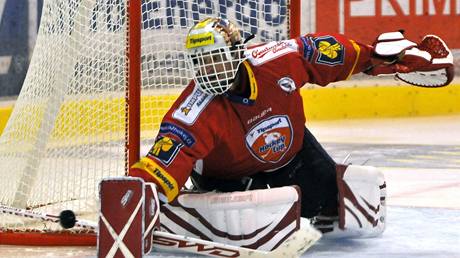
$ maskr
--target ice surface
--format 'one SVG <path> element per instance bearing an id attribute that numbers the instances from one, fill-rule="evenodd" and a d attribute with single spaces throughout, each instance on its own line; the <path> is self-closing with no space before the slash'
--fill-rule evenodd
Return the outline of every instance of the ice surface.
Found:
<path id="1" fill-rule="evenodd" d="M 460 211 L 451 209 L 416 208 L 400 207 L 393 206 L 388 208 L 388 225 L 383 235 L 377 238 L 363 239 L 331 240 L 323 239 L 306 253 L 301 257 L 339 257 L 362 258 L 373 257 L 406 258 L 410 257 L 425 258 L 431 258 L 460 257 Z"/>

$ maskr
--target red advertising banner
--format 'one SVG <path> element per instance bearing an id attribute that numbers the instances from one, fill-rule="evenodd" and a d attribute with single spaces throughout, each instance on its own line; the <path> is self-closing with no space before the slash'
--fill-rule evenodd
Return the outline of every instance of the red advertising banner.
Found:
<path id="1" fill-rule="evenodd" d="M 460 0 L 316 0 L 316 31 L 321 32 L 338 32 L 343 33 L 363 42 L 370 43 L 374 40 L 376 36 L 383 32 L 393 31 L 402 29 L 406 31 L 406 36 L 410 39 L 417 41 L 427 34 L 435 34 L 444 39 L 450 48 L 460 49 Z"/>

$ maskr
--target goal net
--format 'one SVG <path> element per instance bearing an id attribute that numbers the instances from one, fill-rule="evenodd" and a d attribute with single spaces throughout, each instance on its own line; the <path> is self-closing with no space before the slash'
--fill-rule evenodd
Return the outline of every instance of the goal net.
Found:
<path id="1" fill-rule="evenodd" d="M 299 18 L 294 13 L 300 12 L 300 0 L 137 0 L 44 0 L 39 31 L 33 57 L 23 86 L 7 125 L 0 139 L 0 207 L 13 207 L 45 214 L 57 214 L 66 208 L 75 211 L 78 217 L 96 221 L 98 206 L 98 184 L 101 178 L 124 175 L 129 164 L 129 158 L 141 149 L 141 154 L 152 144 L 162 117 L 191 77 L 184 60 L 184 42 L 187 29 L 200 19 L 210 16 L 218 16 L 234 20 L 243 31 L 243 38 L 255 33 L 255 42 L 285 39 L 298 32 Z M 34 232 L 47 233 L 63 230 L 57 224 L 0 212 L 0 243 L 13 243 L 5 240 L 7 235 L 30 234 Z M 136 118 L 140 123 L 140 144 L 131 134 Z M 140 101 L 135 96 L 138 84 L 141 89 Z M 137 43 L 141 46 L 140 55 L 135 55 Z M 70 233 L 82 233 L 77 228 Z M 38 245 L 44 245 L 46 241 L 40 241 Z"/>

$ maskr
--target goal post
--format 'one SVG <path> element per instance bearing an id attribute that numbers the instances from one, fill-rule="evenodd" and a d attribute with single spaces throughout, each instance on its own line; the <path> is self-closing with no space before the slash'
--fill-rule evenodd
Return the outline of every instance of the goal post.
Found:
<path id="1" fill-rule="evenodd" d="M 141 21 L 141 12 L 142 10 L 140 1 L 129 1 L 129 27 L 127 35 L 128 39 L 128 82 L 127 86 L 128 92 L 126 101 L 128 110 L 128 121 L 126 129 L 126 141 L 127 157 L 125 157 L 125 173 L 129 167 L 139 160 L 140 156 L 140 125 L 141 121 L 140 116 L 141 110 L 140 106 L 141 88 Z"/>
<path id="2" fill-rule="evenodd" d="M 287 39 L 300 34 L 300 0 L 44 0 L 39 31 L 30 66 L 21 91 L 9 120 L 0 138 L 0 205 L 47 214 L 56 214 L 65 209 L 73 210 L 79 218 L 97 221 L 97 185 L 103 177 L 124 175 L 129 167 L 152 145 L 162 117 L 192 77 L 186 66 L 184 58 L 184 44 L 186 31 L 198 20 L 210 16 L 218 16 L 234 20 L 242 28 L 244 38 L 256 34 L 255 42 Z M 38 232 L 37 245 L 44 245 L 44 238 L 47 234 L 52 244 L 78 244 L 77 237 L 65 237 L 64 233 L 73 235 L 95 234 L 84 230 L 63 231 L 57 224 L 0 212 L 0 244 L 19 244 L 26 234 L 30 240 Z M 33 239 L 26 242 L 32 245 Z"/>

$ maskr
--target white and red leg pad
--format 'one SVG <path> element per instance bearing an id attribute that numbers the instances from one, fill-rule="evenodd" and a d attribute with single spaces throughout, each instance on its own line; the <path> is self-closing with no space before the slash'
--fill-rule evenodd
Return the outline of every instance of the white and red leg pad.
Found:
<path id="1" fill-rule="evenodd" d="M 372 237 L 380 235 L 385 230 L 386 207 L 385 203 L 386 191 L 386 185 L 383 173 L 375 167 L 368 166 L 342 165 L 338 165 L 337 170 L 337 180 L 339 192 L 339 230 L 339 235 L 355 237 Z"/>
<path id="2" fill-rule="evenodd" d="M 152 240 L 152 234 L 158 222 L 158 213 L 159 209 L 158 198 L 155 187 L 151 184 L 145 184 L 142 179 L 133 177 L 121 177 L 117 178 L 110 178 L 102 180 L 99 187 L 100 197 L 100 212 L 98 242 L 98 257 L 142 257 L 143 254 L 150 252 Z"/>
<path id="3" fill-rule="evenodd" d="M 206 193 L 181 193 L 174 202 L 161 206 L 161 218 L 160 218 L 162 229 L 171 233 L 223 243 L 255 249 L 269 251 L 277 247 L 288 237 L 300 227 L 300 188 L 288 186 L 285 187 L 241 192 L 219 193 L 212 192 Z"/>

